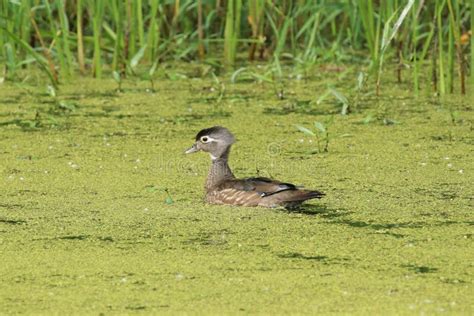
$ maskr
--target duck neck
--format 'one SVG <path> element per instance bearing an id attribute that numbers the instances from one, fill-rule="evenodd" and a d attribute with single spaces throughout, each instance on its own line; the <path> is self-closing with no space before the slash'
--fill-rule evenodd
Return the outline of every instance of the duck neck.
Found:
<path id="1" fill-rule="evenodd" d="M 226 180 L 233 179 L 235 178 L 228 164 L 228 158 L 230 150 L 230 147 L 225 150 L 223 154 L 218 157 L 212 157 L 212 162 L 205 186 L 208 191 L 214 188 Z"/>

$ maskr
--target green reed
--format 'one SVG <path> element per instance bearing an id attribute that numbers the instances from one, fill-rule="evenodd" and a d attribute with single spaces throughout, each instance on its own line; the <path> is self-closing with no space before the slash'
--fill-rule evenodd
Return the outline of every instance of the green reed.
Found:
<path id="1" fill-rule="evenodd" d="M 471 19 L 470 24 L 471 22 L 471 27 L 470 34 L 471 32 L 470 49 L 470 53 L 471 57 L 470 64 L 470 73 L 471 83 L 471 87 L 474 87 L 474 41 L 472 38 L 473 35 L 474 37 L 474 0 L 471 0 L 470 5 L 470 11 Z"/>
<path id="2" fill-rule="evenodd" d="M 242 0 L 228 0 L 228 4 L 227 11 L 225 28 L 224 37 L 224 61 L 226 66 L 233 66 L 235 62 L 237 50 L 238 41 L 240 33 L 241 20 Z"/>
<path id="3" fill-rule="evenodd" d="M 117 71 L 123 76 L 145 73 L 151 67 L 170 60 L 200 60 L 216 67 L 224 66 L 228 69 L 259 59 L 272 63 L 278 58 L 284 72 L 288 63 L 305 69 L 305 75 L 310 74 L 308 66 L 316 64 L 355 62 L 366 68 L 370 82 L 380 89 L 381 64 L 396 66 L 398 82 L 410 81 L 417 93 L 433 84 L 439 94 L 464 93 L 468 90 L 467 82 L 474 84 L 472 65 L 474 61 L 472 35 L 474 20 L 472 13 L 474 0 L 416 0 L 398 27 L 391 34 L 391 40 L 382 48 L 384 33 L 393 30 L 393 25 L 409 1 L 397 0 L 376 1 L 346 0 L 335 1 L 329 0 L 247 0 L 177 0 L 173 1 L 155 0 L 0 0 L 0 64 L 5 68 L 6 80 L 16 80 L 21 72 L 36 67 L 42 70 L 55 84 L 61 79 L 68 79 L 76 73 L 101 77 L 103 72 Z M 430 62 L 433 75 L 428 78 L 421 73 Z M 130 63 L 138 53 L 142 55 L 132 70 Z M 411 73 L 404 77 L 403 72 Z"/>

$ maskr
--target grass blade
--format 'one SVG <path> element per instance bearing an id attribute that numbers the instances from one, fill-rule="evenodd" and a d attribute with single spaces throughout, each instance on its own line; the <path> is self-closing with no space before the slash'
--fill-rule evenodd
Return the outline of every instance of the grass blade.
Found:
<path id="1" fill-rule="evenodd" d="M 295 125 L 296 128 L 300 131 L 307 135 L 312 136 L 316 136 L 314 132 L 313 132 L 307 128 L 306 128 L 303 126 L 299 125 Z"/>

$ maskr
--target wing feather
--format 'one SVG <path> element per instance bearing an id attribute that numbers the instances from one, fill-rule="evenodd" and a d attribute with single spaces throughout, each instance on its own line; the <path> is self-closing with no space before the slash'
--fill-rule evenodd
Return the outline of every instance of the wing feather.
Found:
<path id="1" fill-rule="evenodd" d="M 301 190 L 291 183 L 287 183 L 262 177 L 253 177 L 255 178 L 236 179 L 228 180 L 220 184 L 216 189 L 209 191 L 206 198 L 208 202 L 216 204 L 227 204 L 249 206 L 263 206 L 272 207 L 280 205 L 283 206 L 293 203 L 300 203 L 308 199 L 321 198 L 324 194 L 317 191 Z"/>

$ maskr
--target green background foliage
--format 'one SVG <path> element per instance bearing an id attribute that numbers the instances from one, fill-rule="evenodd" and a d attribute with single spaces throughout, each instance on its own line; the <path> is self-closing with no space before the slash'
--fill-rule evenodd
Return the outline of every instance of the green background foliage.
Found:
<path id="1" fill-rule="evenodd" d="M 399 82 L 405 68 L 411 68 L 410 79 L 416 93 L 420 87 L 420 80 L 428 81 L 439 94 L 465 92 L 469 66 L 472 62 L 472 14 L 473 0 L 401 1 L 397 0 L 375 1 L 349 0 L 336 1 L 290 0 L 283 1 L 257 0 L 202 0 L 196 1 L 132 0 L 79 0 L 75 1 L 53 0 L 0 0 L 0 59 L 5 65 L 5 78 L 15 79 L 16 69 L 28 67 L 33 63 L 41 68 L 55 84 L 61 79 L 69 78 L 78 72 L 100 78 L 103 74 L 103 69 L 120 72 L 123 76 L 135 74 L 134 65 L 140 64 L 147 67 L 170 60 L 190 61 L 199 60 L 219 68 L 232 68 L 247 61 L 280 59 L 289 63 L 358 63 L 368 65 L 370 70 L 382 69 L 382 60 L 397 65 Z M 429 79 L 421 79 L 420 70 L 429 67 L 432 74 Z M 396 27 L 404 9 L 408 9 Z"/>

